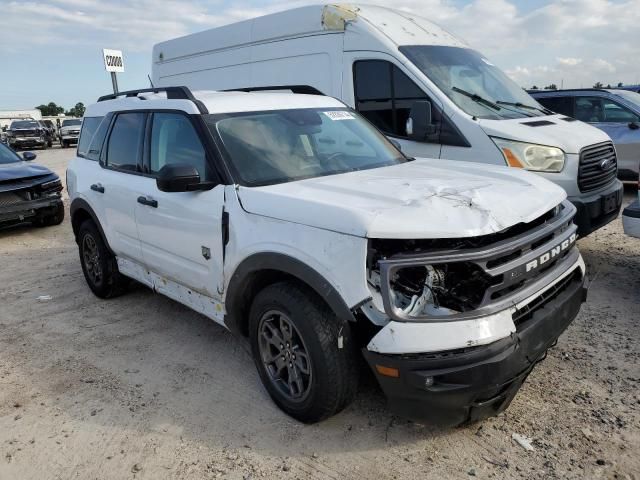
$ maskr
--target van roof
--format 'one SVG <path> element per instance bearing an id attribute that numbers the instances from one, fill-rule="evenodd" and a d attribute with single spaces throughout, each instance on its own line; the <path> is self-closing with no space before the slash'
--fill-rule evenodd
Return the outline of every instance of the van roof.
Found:
<path id="1" fill-rule="evenodd" d="M 378 37 L 382 36 L 396 45 L 441 45 L 467 47 L 467 45 L 439 26 L 420 16 L 408 12 L 372 5 L 327 4 L 309 6 L 292 9 L 207 30 L 156 44 L 153 50 L 153 62 L 158 63 L 201 54 L 214 52 L 255 43 L 263 43 L 290 38 L 324 33 L 329 34 L 341 33 L 345 31 L 346 26 Z"/>
<path id="2" fill-rule="evenodd" d="M 333 109 L 346 107 L 343 103 L 336 99 L 329 96 L 287 93 L 282 91 L 249 92 L 233 91 L 224 92 L 197 90 L 191 92 L 194 98 L 205 106 L 210 114 L 310 108 L 322 108 Z M 115 111 L 147 109 L 174 109 L 184 111 L 190 114 L 197 114 L 201 113 L 197 106 L 192 101 L 185 99 L 168 99 L 166 93 L 144 92 L 134 96 L 125 96 L 98 102 L 87 107 L 85 117 L 102 116 Z"/>

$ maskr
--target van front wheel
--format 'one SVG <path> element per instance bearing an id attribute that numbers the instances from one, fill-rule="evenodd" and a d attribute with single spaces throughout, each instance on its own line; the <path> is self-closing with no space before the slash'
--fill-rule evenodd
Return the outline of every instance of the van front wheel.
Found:
<path id="1" fill-rule="evenodd" d="M 327 305 L 319 299 L 315 293 L 292 282 L 282 282 L 268 286 L 255 297 L 250 312 L 250 334 L 253 357 L 263 384 L 274 401 L 283 411 L 300 421 L 307 423 L 317 422 L 336 414 L 351 402 L 357 390 L 358 380 L 358 362 L 348 322 L 339 320 Z"/>

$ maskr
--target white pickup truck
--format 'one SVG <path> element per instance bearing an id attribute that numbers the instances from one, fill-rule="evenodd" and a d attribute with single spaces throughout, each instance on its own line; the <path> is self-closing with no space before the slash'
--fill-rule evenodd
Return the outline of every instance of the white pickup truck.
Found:
<path id="1" fill-rule="evenodd" d="M 405 417 L 454 426 L 505 410 L 532 369 L 575 317 L 585 297 L 585 266 L 576 246 L 575 208 L 562 188 L 525 170 L 456 161 L 409 159 L 367 120 L 338 100 L 326 96 L 285 93 L 193 92 L 185 87 L 167 87 L 107 95 L 86 110 L 77 152 L 67 171 L 72 224 L 86 281 L 96 295 L 107 299 L 125 291 L 128 277 L 188 306 L 250 340 L 257 370 L 270 396 L 285 412 L 306 423 L 322 420 L 345 408 L 356 394 L 359 373 L 357 355 L 363 354 L 388 398 L 392 408 Z"/>

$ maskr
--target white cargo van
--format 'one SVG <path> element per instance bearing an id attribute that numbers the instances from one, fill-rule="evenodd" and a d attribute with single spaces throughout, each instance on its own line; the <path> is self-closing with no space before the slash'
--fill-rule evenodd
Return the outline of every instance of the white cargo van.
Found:
<path id="1" fill-rule="evenodd" d="M 250 90 L 290 86 L 307 92 L 314 91 L 338 98 L 358 111 L 387 135 L 397 141 L 408 156 L 461 160 L 523 168 L 536 172 L 564 188 L 578 210 L 576 220 L 580 235 L 586 235 L 617 217 L 622 201 L 622 185 L 618 180 L 615 148 L 605 133 L 591 126 L 545 109 L 485 57 L 431 22 L 412 14 L 376 6 L 323 5 L 298 8 L 202 32 L 157 44 L 153 50 L 153 82 L 155 86 L 185 85 L 191 88 L 223 90 L 244 89 Z"/>

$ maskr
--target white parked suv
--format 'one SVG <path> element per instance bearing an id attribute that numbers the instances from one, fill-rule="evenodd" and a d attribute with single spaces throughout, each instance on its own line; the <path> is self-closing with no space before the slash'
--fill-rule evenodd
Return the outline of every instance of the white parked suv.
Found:
<path id="1" fill-rule="evenodd" d="M 130 277 L 249 338 L 257 370 L 270 396 L 288 414 L 306 423 L 322 420 L 345 408 L 355 395 L 360 373 L 358 355 L 363 354 L 395 411 L 406 417 L 452 426 L 496 414 L 507 407 L 529 373 L 575 317 L 585 297 L 585 266 L 575 244 L 574 208 L 561 188 L 538 176 L 519 169 L 443 160 L 411 161 L 359 114 L 330 97 L 277 92 L 192 92 L 183 86 L 107 95 L 86 110 L 77 152 L 67 171 L 72 224 L 86 281 L 97 297 L 108 298 L 123 292 Z"/>

